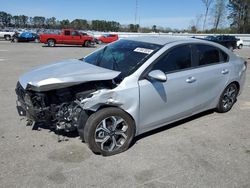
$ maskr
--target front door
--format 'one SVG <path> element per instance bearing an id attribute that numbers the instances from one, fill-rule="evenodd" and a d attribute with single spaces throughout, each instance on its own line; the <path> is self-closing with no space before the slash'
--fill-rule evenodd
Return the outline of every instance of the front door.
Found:
<path id="1" fill-rule="evenodd" d="M 140 95 L 140 133 L 157 127 L 181 118 L 191 115 L 193 111 L 196 82 L 196 80 L 193 74 L 193 70 L 191 69 L 192 59 L 191 47 L 188 44 L 183 46 L 176 47 L 169 51 L 157 60 L 155 64 L 150 68 L 149 72 L 152 70 L 160 70 L 166 73 L 167 78 L 167 82 L 163 82 L 147 79 L 142 79 L 139 81 Z"/>

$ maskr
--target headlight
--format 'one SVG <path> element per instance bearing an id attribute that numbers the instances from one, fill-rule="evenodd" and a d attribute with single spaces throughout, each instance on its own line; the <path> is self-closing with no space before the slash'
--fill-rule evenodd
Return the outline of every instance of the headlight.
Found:
<path id="1" fill-rule="evenodd" d="M 33 106 L 32 101 L 30 96 L 26 93 L 24 97 L 24 102 L 29 106 Z"/>

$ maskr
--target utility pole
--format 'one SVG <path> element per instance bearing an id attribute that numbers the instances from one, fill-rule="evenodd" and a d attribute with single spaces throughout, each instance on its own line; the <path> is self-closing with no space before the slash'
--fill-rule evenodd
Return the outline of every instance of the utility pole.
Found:
<path id="1" fill-rule="evenodd" d="M 138 10 L 138 0 L 136 0 L 135 13 L 135 26 L 137 24 Z"/>

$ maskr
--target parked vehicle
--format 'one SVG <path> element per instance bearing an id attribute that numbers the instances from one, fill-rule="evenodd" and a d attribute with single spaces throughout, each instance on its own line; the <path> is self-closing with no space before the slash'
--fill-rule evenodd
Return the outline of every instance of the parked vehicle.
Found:
<path id="1" fill-rule="evenodd" d="M 118 35 L 116 34 L 105 34 L 101 36 L 97 38 L 96 38 L 95 42 L 98 44 L 106 43 L 110 43 L 115 41 L 119 39 Z"/>
<path id="2" fill-rule="evenodd" d="M 238 49 L 242 49 L 243 47 L 243 40 L 239 38 L 237 40 L 237 47 Z"/>
<path id="3" fill-rule="evenodd" d="M 11 40 L 11 39 L 15 32 L 8 30 L 0 30 L 0 38 L 4 38 L 6 40 Z"/>
<path id="4" fill-rule="evenodd" d="M 18 99 L 18 111 L 20 116 L 25 116 L 30 120 L 37 122 L 49 122 L 54 123 L 57 130 L 71 131 L 77 129 L 82 140 L 86 142 L 92 151 L 104 155 L 113 155 L 127 150 L 134 137 L 145 132 L 210 109 L 214 109 L 222 113 L 229 111 L 233 107 L 237 97 L 242 91 L 246 73 L 247 63 L 226 48 L 218 44 L 203 40 L 192 39 L 157 37 L 137 37 L 139 38 L 122 39 L 104 47 L 79 60 L 75 59 L 65 61 L 40 67 L 22 75 L 17 83 L 16 92 Z"/>
<path id="5" fill-rule="evenodd" d="M 31 42 L 31 41 L 35 42 L 39 42 L 39 35 L 38 35 L 35 33 L 28 32 L 24 32 L 20 34 L 14 34 L 12 38 L 12 42 Z"/>
<path id="6" fill-rule="evenodd" d="M 224 46 L 232 51 L 237 48 L 237 40 L 235 36 L 224 35 L 221 35 L 217 36 L 209 36 L 205 37 L 205 40 L 207 40 L 218 43 Z"/>
<path id="7" fill-rule="evenodd" d="M 63 29 L 60 34 L 40 34 L 40 42 L 43 43 L 47 44 L 48 46 L 53 47 L 57 44 L 61 44 L 76 45 L 80 45 L 88 47 L 89 46 L 94 43 L 94 38 L 88 35 L 83 35 L 78 32 L 78 31 L 70 29 Z"/>

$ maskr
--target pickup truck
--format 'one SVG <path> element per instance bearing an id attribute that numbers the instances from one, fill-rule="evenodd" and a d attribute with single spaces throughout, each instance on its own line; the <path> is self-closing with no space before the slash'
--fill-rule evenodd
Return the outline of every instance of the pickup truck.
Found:
<path id="1" fill-rule="evenodd" d="M 4 38 L 6 40 L 11 40 L 12 36 L 16 33 L 8 30 L 0 30 L 0 38 Z"/>
<path id="2" fill-rule="evenodd" d="M 40 42 L 46 44 L 51 47 L 53 47 L 57 44 L 61 44 L 76 45 L 80 45 L 88 47 L 93 43 L 94 39 L 93 37 L 88 35 L 84 35 L 79 32 L 75 30 L 69 29 L 64 29 L 58 34 L 40 34 L 39 39 L 40 37 Z"/>
<path id="3" fill-rule="evenodd" d="M 204 39 L 207 40 L 218 43 L 224 46 L 233 51 L 233 50 L 237 48 L 237 43 L 238 39 L 234 36 L 224 35 L 220 35 L 216 36 L 208 36 Z"/>

